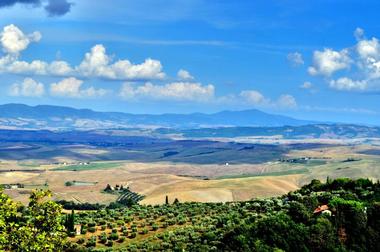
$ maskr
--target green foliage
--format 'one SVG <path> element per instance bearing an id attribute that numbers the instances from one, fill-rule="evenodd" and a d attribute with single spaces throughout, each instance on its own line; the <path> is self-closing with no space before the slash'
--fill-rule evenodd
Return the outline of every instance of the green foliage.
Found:
<path id="1" fill-rule="evenodd" d="M 49 191 L 37 190 L 31 193 L 29 205 L 26 209 L 15 203 L 6 195 L 0 190 L 0 250 L 11 251 L 61 251 L 65 244 L 65 234 L 61 219 L 61 206 L 54 202 L 44 199 L 48 197 L 52 195 Z"/>
<path id="2" fill-rule="evenodd" d="M 0 192 L 0 250 L 21 251 L 187 251 L 341 251 L 380 251 L 380 184 L 366 179 L 353 180 L 349 179 L 328 180 L 326 184 L 315 180 L 296 191 L 280 197 L 252 200 L 244 202 L 210 203 L 187 203 L 165 204 L 156 206 L 141 205 L 112 209 L 104 207 L 98 210 L 60 215 L 60 206 L 53 202 L 42 199 L 50 194 L 39 190 L 31 196 L 31 201 L 28 207 L 23 207 L 13 202 L 4 194 Z M 81 223 L 83 235 L 73 238 L 70 246 L 65 243 L 65 231 L 60 222 L 65 224 L 67 233 L 71 235 L 73 222 Z M 101 229 L 105 230 L 98 237 L 94 236 L 88 239 L 87 231 L 94 232 Z M 313 210 L 322 205 L 330 210 L 326 214 Z"/>
<path id="3" fill-rule="evenodd" d="M 74 231 L 75 221 L 75 214 L 73 209 L 71 213 L 72 214 L 67 214 L 66 216 L 65 223 L 65 227 L 68 233 L 74 232 L 75 230 Z"/>

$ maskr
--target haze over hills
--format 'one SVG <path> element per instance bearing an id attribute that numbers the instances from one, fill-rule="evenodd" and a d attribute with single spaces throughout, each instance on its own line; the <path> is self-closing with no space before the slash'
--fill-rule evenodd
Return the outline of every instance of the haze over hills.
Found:
<path id="1" fill-rule="evenodd" d="M 112 128 L 149 127 L 163 127 L 186 128 L 237 126 L 296 126 L 310 124 L 314 122 L 304 120 L 300 120 L 285 116 L 270 114 L 255 109 L 240 111 L 224 111 L 212 114 L 197 113 L 187 114 L 162 114 L 158 115 L 148 114 L 136 114 L 116 112 L 98 112 L 88 109 L 78 109 L 66 107 L 46 105 L 32 106 L 21 104 L 6 104 L 0 106 L 0 125 L 2 128 L 29 129 L 89 129 Z"/>

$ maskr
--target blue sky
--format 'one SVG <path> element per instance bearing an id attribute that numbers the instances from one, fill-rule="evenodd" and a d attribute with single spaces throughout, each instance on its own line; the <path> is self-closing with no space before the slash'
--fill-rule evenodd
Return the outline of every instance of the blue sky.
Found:
<path id="1" fill-rule="evenodd" d="M 224 110 L 238 110 L 254 108 L 273 113 L 288 115 L 304 119 L 362 123 L 380 125 L 380 41 L 380 27 L 377 16 L 380 5 L 377 1 L 254 1 L 246 0 L 236 1 L 176 0 L 149 1 L 115 0 L 111 1 L 67 0 L 38 0 L 10 1 L 0 1 L 0 92 L 1 103 L 52 104 L 106 111 L 118 111 L 138 113 L 180 113 L 203 112 L 209 113 Z"/>

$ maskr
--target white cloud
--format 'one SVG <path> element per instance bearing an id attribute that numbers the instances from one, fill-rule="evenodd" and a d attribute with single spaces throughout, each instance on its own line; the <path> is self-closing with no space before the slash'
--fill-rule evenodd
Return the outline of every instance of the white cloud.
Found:
<path id="1" fill-rule="evenodd" d="M 288 61 L 290 62 L 295 66 L 303 65 L 304 63 L 304 61 L 301 53 L 297 52 L 293 52 L 295 53 L 289 53 L 287 56 Z"/>
<path id="2" fill-rule="evenodd" d="M 211 101 L 214 97 L 214 93 L 215 89 L 213 85 L 202 85 L 201 83 L 183 82 L 176 82 L 170 83 L 163 85 L 156 85 L 148 82 L 141 86 L 136 86 L 131 83 L 124 83 L 120 91 L 120 96 L 126 99 L 133 99 L 150 98 L 154 100 L 164 100 L 187 101 L 193 101 L 202 102 Z"/>
<path id="3" fill-rule="evenodd" d="M 67 62 L 59 60 L 60 61 L 54 61 L 47 67 L 48 71 L 51 75 L 64 76 L 69 75 L 73 73 L 73 69 L 71 67 Z"/>
<path id="4" fill-rule="evenodd" d="M 177 77 L 182 80 L 193 80 L 194 78 L 188 71 L 181 69 L 180 69 L 177 74 Z"/>
<path id="5" fill-rule="evenodd" d="M 367 81 L 365 80 L 355 81 L 351 79 L 346 77 L 343 77 L 336 80 L 331 80 L 330 83 L 330 87 L 337 90 L 348 91 L 363 91 L 367 89 L 368 85 Z"/>
<path id="6" fill-rule="evenodd" d="M 305 89 L 309 89 L 313 88 L 313 84 L 311 82 L 307 81 L 305 82 L 301 85 L 300 84 L 300 88 Z"/>
<path id="7" fill-rule="evenodd" d="M 240 93 L 240 97 L 242 97 L 247 102 L 251 104 L 258 105 L 266 105 L 270 104 L 270 99 L 265 98 L 263 94 L 258 91 L 254 90 L 245 90 Z"/>
<path id="8" fill-rule="evenodd" d="M 14 83 L 10 88 L 10 95 L 13 96 L 18 96 L 35 97 L 39 97 L 43 95 L 44 93 L 44 86 L 43 84 L 36 81 L 31 78 L 25 78 L 22 83 Z"/>
<path id="9" fill-rule="evenodd" d="M 359 40 L 363 39 L 364 35 L 364 30 L 362 28 L 358 27 L 357 27 L 354 32 L 354 37 L 357 38 L 355 39 L 359 41 Z"/>
<path id="10" fill-rule="evenodd" d="M 272 107 L 282 109 L 293 108 L 297 107 L 297 103 L 295 98 L 291 95 L 287 94 L 283 94 L 276 100 L 270 100 L 272 99 L 266 97 L 261 93 L 259 91 L 253 90 L 243 90 L 236 99 L 241 102 L 263 107 Z"/>
<path id="11" fill-rule="evenodd" d="M 52 96 L 68 97 L 75 98 L 96 97 L 105 96 L 108 92 L 108 90 L 102 89 L 95 89 L 94 87 L 90 87 L 86 89 L 81 89 L 81 87 L 83 83 L 83 81 L 75 78 L 74 77 L 70 77 L 70 78 L 63 79 L 62 81 L 56 83 L 52 83 L 50 86 L 50 92 Z"/>
<path id="12" fill-rule="evenodd" d="M 165 78 L 162 65 L 160 61 L 148 58 L 142 64 L 134 64 L 126 59 L 121 59 L 113 62 L 112 58 L 106 52 L 106 48 L 100 44 L 93 46 L 90 51 L 86 53 L 83 60 L 78 66 L 72 67 L 68 62 L 61 60 L 49 63 L 41 60 L 34 60 L 30 62 L 24 61 L 20 61 L 19 58 L 21 51 L 25 50 L 31 42 L 38 42 L 41 38 L 41 34 L 37 32 L 27 35 L 22 32 L 16 25 L 9 25 L 4 28 L 0 35 L 0 41 L 5 55 L 0 60 L 0 72 L 7 73 L 44 75 L 61 76 L 72 76 L 94 78 L 100 78 L 116 80 L 142 80 L 161 79 Z"/>
<path id="13" fill-rule="evenodd" d="M 0 41 L 3 48 L 3 51 L 8 54 L 17 55 L 22 51 L 26 49 L 31 42 L 38 42 L 41 38 L 41 34 L 37 31 L 30 34 L 25 34 L 16 26 L 12 24 L 11 25 L 5 26 L 0 34 Z"/>
<path id="14" fill-rule="evenodd" d="M 370 58 L 377 59 L 380 57 L 380 47 L 378 39 L 374 38 L 370 39 L 372 40 L 365 40 L 365 39 L 358 41 L 358 43 L 356 47 L 358 54 L 361 58 L 366 59 Z"/>
<path id="15" fill-rule="evenodd" d="M 106 54 L 106 50 L 104 46 L 100 44 L 93 46 L 90 52 L 86 53 L 85 57 L 81 63 L 76 69 L 79 74 L 83 76 L 90 77 L 99 77 L 104 78 L 121 80 L 132 79 L 161 79 L 165 77 L 165 75 L 162 71 L 162 66 L 160 62 L 156 60 L 150 59 L 146 59 L 143 64 L 133 65 L 130 61 L 126 60 L 119 60 L 112 64 L 111 63 L 111 58 Z"/>
<path id="16" fill-rule="evenodd" d="M 297 103 L 295 98 L 291 95 L 287 94 L 284 94 L 280 96 L 276 102 L 276 106 L 282 108 L 293 108 L 297 107 Z"/>
<path id="17" fill-rule="evenodd" d="M 354 35 L 357 41 L 356 45 L 352 47 L 344 49 L 338 52 L 331 49 L 324 49 L 324 51 L 314 51 L 313 66 L 309 67 L 309 73 L 312 75 L 323 75 L 326 77 L 330 77 L 336 71 L 344 69 L 350 69 L 346 72 L 346 76 L 343 76 L 337 79 L 326 78 L 330 88 L 341 91 L 362 92 L 378 92 L 380 89 L 380 41 L 376 38 L 366 39 L 364 33 L 364 29 L 358 28 L 354 31 Z"/>
<path id="18" fill-rule="evenodd" d="M 314 75 L 318 75 L 331 76 L 335 72 L 340 70 L 349 68 L 352 61 L 349 56 L 349 52 L 346 48 L 338 52 L 331 49 L 326 48 L 322 51 L 315 51 L 313 55 L 313 66 L 309 67 L 308 70 L 309 74 Z"/>

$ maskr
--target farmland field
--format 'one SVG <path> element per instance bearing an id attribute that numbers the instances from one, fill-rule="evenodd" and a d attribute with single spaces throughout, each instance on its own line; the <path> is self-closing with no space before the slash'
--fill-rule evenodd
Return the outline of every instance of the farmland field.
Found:
<path id="1" fill-rule="evenodd" d="M 379 146 L 368 144 L 322 143 L 287 143 L 282 145 L 260 144 L 252 144 L 233 142 L 188 141 L 142 144 L 130 144 L 123 146 L 92 144 L 60 144 L 33 142 L 15 144 L 17 150 L 12 151 L 12 143 L 3 144 L 7 149 L 6 153 L 1 153 L 0 172 L 0 184 L 23 183 L 24 188 L 6 190 L 12 197 L 25 203 L 32 187 L 43 186 L 53 191 L 55 199 L 62 200 L 107 204 L 116 200 L 117 195 L 102 193 L 107 184 L 128 186 L 135 192 L 145 196 L 141 204 L 156 204 L 163 203 L 167 194 L 172 201 L 176 198 L 181 201 L 217 202 L 240 201 L 258 197 L 276 196 L 297 188 L 315 178 L 323 180 L 327 177 L 343 177 L 379 179 L 380 158 L 377 154 Z M 88 181 L 92 183 L 66 187 L 65 183 L 71 181 Z"/>

